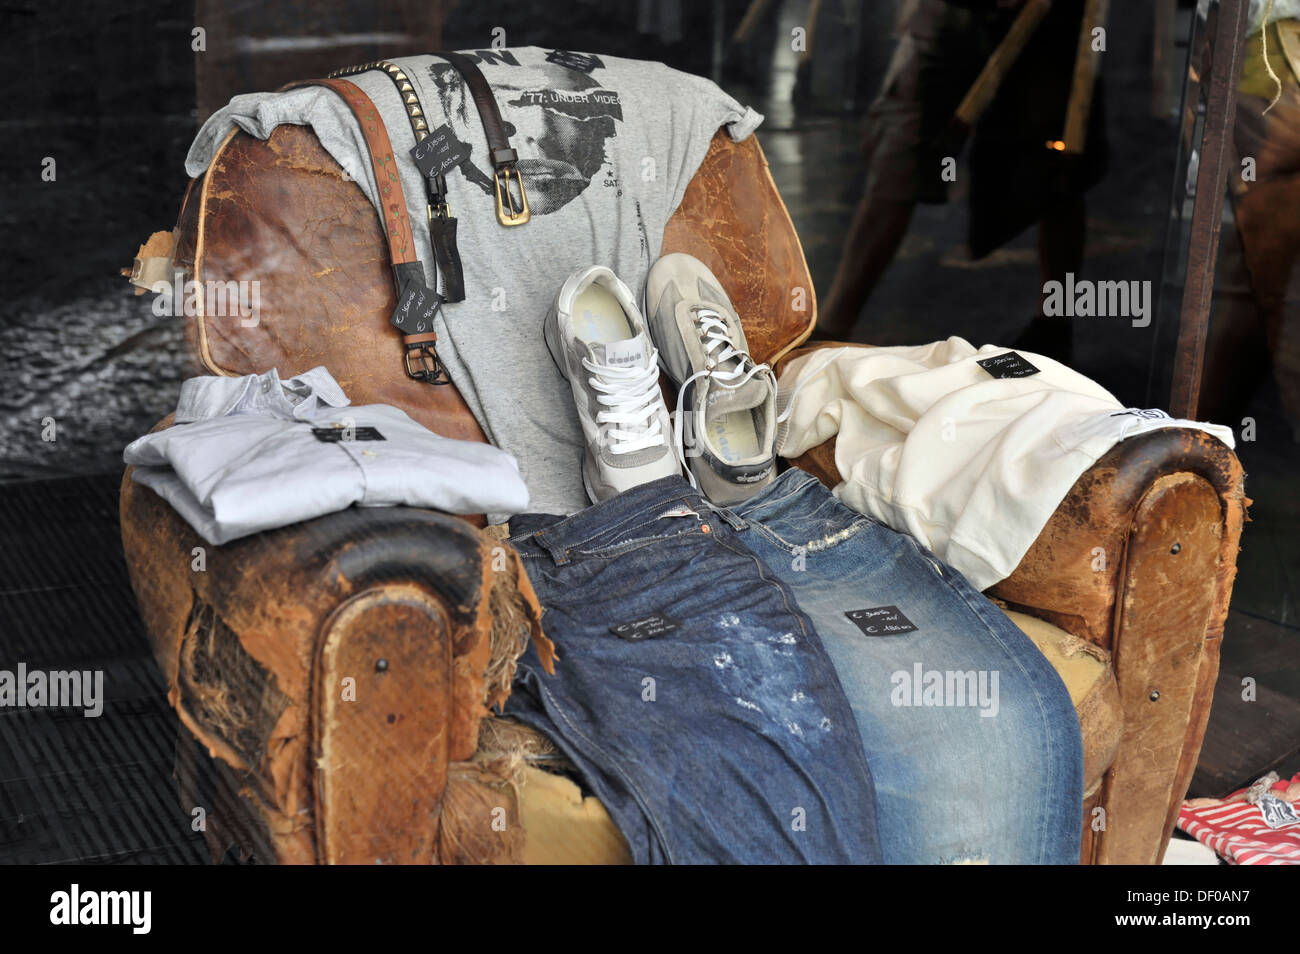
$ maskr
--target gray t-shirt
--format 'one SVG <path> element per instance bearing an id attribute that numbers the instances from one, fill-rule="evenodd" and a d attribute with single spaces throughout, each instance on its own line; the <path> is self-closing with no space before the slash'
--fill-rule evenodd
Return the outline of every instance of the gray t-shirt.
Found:
<path id="1" fill-rule="evenodd" d="M 663 231 L 721 126 L 738 142 L 751 134 L 763 118 L 707 80 L 656 63 L 528 48 L 471 51 L 492 88 L 515 147 L 532 214 L 529 224 L 507 228 L 497 222 L 486 143 L 476 108 L 456 70 L 438 56 L 419 56 L 394 60 L 413 81 L 431 131 L 447 124 L 452 135 L 470 147 L 470 158 L 447 175 L 449 209 L 459 221 L 457 241 L 464 272 L 465 301 L 444 306 L 439 331 L 438 353 L 490 441 L 515 456 L 531 495 L 529 510 L 568 514 L 588 505 L 581 477 L 582 438 L 569 386 L 556 369 L 543 340 L 542 321 L 567 275 L 592 264 L 606 264 L 639 295 L 649 268 L 660 254 Z M 207 120 L 186 158 L 189 175 L 200 175 L 233 123 L 263 139 L 280 123 L 311 124 L 322 144 L 375 201 L 377 193 L 362 135 L 346 105 L 328 89 L 309 88 L 282 93 L 241 95 Z M 385 74 L 373 71 L 348 77 L 372 99 L 382 115 L 396 154 L 420 258 L 432 283 L 433 257 L 427 227 L 425 186 L 408 150 L 416 143 L 395 85 Z M 510 515 L 488 514 L 495 523 Z"/>

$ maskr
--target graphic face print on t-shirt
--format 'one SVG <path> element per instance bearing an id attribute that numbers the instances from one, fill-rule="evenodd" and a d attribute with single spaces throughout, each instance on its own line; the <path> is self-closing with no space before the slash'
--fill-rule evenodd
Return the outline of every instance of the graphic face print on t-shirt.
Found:
<path id="1" fill-rule="evenodd" d="M 493 89 L 513 147 L 519 154 L 518 168 L 527 189 L 532 214 L 545 215 L 563 207 L 589 187 L 607 162 L 606 142 L 615 135 L 623 117 L 618 92 L 601 87 L 598 68 L 588 72 L 553 63 L 522 66 L 508 50 L 474 55 Z M 460 75 L 451 64 L 437 60 L 427 68 L 455 134 L 469 147 L 470 156 L 460 167 L 464 177 L 491 195 L 494 191 L 492 170 L 478 112 Z"/>

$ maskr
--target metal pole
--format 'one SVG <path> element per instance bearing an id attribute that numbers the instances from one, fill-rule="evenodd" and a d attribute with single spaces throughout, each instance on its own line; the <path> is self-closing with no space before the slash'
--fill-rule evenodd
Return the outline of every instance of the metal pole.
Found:
<path id="1" fill-rule="evenodd" d="M 1213 47 L 1210 79 L 1190 235 L 1186 275 L 1180 317 L 1169 408 L 1174 417 L 1194 419 L 1197 414 L 1221 223 L 1227 172 L 1232 156 L 1237 86 L 1241 71 L 1248 0 L 1220 0 Z"/>

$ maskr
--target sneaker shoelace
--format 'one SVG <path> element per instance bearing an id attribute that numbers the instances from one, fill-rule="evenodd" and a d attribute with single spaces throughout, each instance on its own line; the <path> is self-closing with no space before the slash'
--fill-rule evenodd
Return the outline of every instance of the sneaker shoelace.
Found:
<path id="1" fill-rule="evenodd" d="M 621 455 L 654 446 L 661 446 L 666 442 L 657 410 L 662 397 L 659 388 L 658 351 L 652 348 L 646 367 L 619 367 L 599 363 L 588 357 L 582 357 L 582 364 L 590 376 L 588 382 L 597 395 L 597 401 L 604 409 L 597 412 L 596 423 L 614 425 L 607 430 L 610 454 Z"/>
<path id="2" fill-rule="evenodd" d="M 759 373 L 767 371 L 766 380 L 775 397 L 776 383 L 769 364 L 757 364 L 747 352 L 737 347 L 721 314 L 714 309 L 701 307 L 694 309 L 697 328 L 706 353 L 706 367 L 686 379 L 679 390 L 674 423 L 674 448 L 692 486 L 698 489 L 699 485 L 691 469 L 687 464 L 683 430 L 685 400 L 688 389 L 698 379 L 709 376 L 718 386 L 731 390 L 740 388 Z M 720 370 L 719 365 L 736 358 L 736 366 L 729 370 Z"/>

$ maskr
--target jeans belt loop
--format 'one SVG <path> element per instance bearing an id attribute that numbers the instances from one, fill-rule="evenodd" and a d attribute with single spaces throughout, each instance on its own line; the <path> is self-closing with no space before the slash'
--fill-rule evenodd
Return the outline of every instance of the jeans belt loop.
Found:
<path id="1" fill-rule="evenodd" d="M 717 513 L 734 531 L 742 531 L 747 529 L 748 525 L 746 521 L 738 515 L 729 509 L 710 504 L 710 509 Z"/>
<path id="2" fill-rule="evenodd" d="M 542 530 L 533 534 L 533 538 L 537 544 L 547 551 L 557 566 L 565 565 L 571 562 L 568 556 L 568 550 L 554 543 L 547 538 L 546 531 Z"/>

